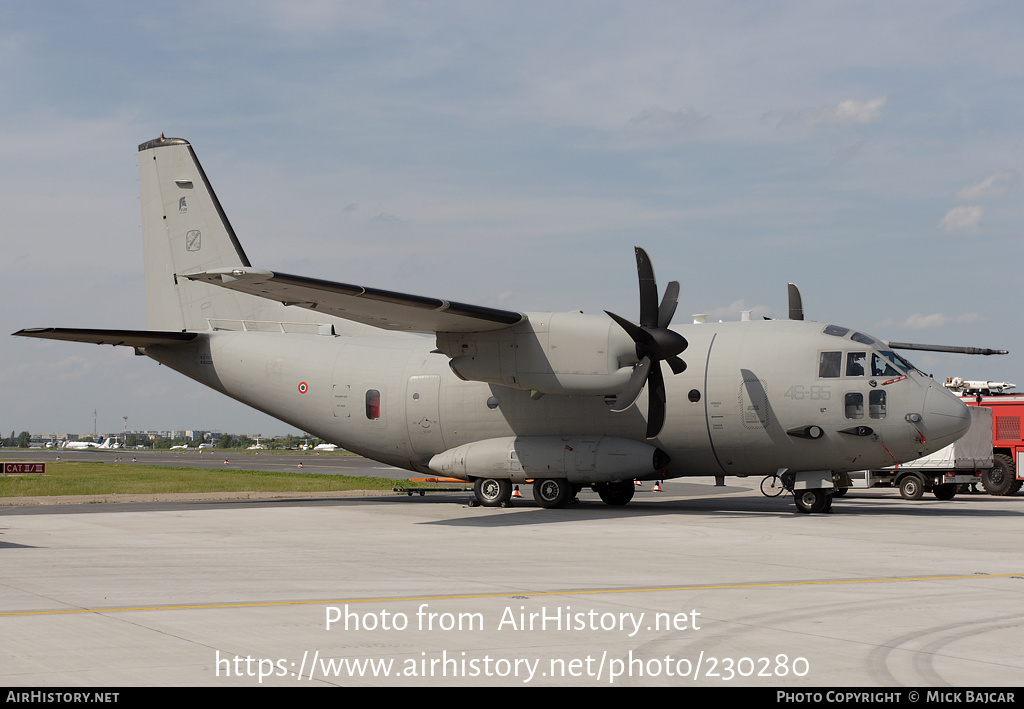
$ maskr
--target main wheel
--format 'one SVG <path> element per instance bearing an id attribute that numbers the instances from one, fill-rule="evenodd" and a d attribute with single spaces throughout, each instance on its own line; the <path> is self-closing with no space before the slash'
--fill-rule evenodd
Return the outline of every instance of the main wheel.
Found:
<path id="1" fill-rule="evenodd" d="M 842 497 L 848 492 L 849 488 L 843 487 L 838 487 L 834 489 L 832 497 Z"/>
<path id="2" fill-rule="evenodd" d="M 512 493 L 512 485 L 509 480 L 488 478 L 479 478 L 474 481 L 474 493 L 478 502 L 483 506 L 488 507 L 497 507 L 511 499 Z"/>
<path id="3" fill-rule="evenodd" d="M 549 509 L 565 507 L 571 501 L 574 491 L 573 486 L 565 479 L 536 479 L 533 484 L 533 493 L 535 501 L 541 506 Z"/>
<path id="4" fill-rule="evenodd" d="M 604 503 L 614 506 L 619 506 L 626 505 L 633 498 L 635 491 L 635 485 L 630 481 L 619 481 L 617 482 L 599 483 L 594 486 L 595 491 L 598 493 Z"/>
<path id="5" fill-rule="evenodd" d="M 949 483 L 947 484 L 941 484 L 933 486 L 932 492 L 936 498 L 943 501 L 952 499 L 957 493 L 958 489 L 958 485 L 954 483 Z"/>
<path id="6" fill-rule="evenodd" d="M 908 475 L 900 481 L 899 486 L 901 496 L 905 499 L 911 501 L 919 500 L 923 496 L 924 490 L 924 485 L 920 479 L 913 475 Z"/>
<path id="7" fill-rule="evenodd" d="M 797 509 L 801 513 L 819 513 L 825 511 L 829 501 L 829 497 L 827 493 L 824 489 L 805 489 L 796 491 L 794 495 L 794 499 Z"/>
<path id="8" fill-rule="evenodd" d="M 1004 454 L 994 454 L 993 459 L 993 469 L 982 472 L 982 484 L 986 492 L 992 495 L 1000 496 L 1011 495 L 1019 489 L 1015 477 L 1015 467 L 1012 459 Z"/>

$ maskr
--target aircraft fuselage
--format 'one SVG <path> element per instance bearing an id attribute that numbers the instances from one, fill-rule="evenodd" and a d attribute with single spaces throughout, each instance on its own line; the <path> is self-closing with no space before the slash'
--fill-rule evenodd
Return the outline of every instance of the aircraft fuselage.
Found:
<path id="1" fill-rule="evenodd" d="M 848 373 L 847 360 L 870 358 L 875 349 L 847 338 L 823 334 L 824 324 L 801 321 L 746 321 L 677 327 L 689 342 L 684 373 L 666 376 L 667 419 L 660 436 L 649 442 L 669 455 L 660 476 L 771 475 L 780 469 L 848 471 L 888 465 L 938 450 L 959 436 L 963 425 L 962 404 L 914 369 L 882 375 Z M 357 453 L 403 468 L 425 472 L 432 456 L 472 442 L 510 437 L 610 437 L 646 442 L 644 402 L 620 414 L 610 411 L 614 396 L 531 396 L 529 391 L 457 378 L 449 368 L 449 358 L 435 351 L 433 337 L 387 333 L 377 337 L 261 332 L 203 332 L 191 347 L 148 347 L 145 354 L 238 400 Z M 823 353 L 837 353 L 842 371 L 822 373 Z M 908 421 L 908 414 L 917 414 L 921 421 Z"/>

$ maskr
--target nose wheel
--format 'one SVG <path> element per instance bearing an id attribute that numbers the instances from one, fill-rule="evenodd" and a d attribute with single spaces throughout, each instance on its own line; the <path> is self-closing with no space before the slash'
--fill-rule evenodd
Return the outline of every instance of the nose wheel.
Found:
<path id="1" fill-rule="evenodd" d="M 822 489 L 805 489 L 794 492 L 794 499 L 798 512 L 806 514 L 817 513 L 822 513 L 830 511 L 832 503 L 832 496 L 829 491 Z"/>

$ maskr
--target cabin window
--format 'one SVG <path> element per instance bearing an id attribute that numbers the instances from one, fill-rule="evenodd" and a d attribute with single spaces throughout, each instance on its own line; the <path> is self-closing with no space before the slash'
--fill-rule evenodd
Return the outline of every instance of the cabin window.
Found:
<path id="1" fill-rule="evenodd" d="M 498 408 L 500 402 L 496 396 L 492 396 L 487 399 L 486 404 L 489 409 L 494 409 Z"/>
<path id="2" fill-rule="evenodd" d="M 883 390 L 874 390 L 869 393 L 869 417 L 875 419 L 883 419 L 886 415 L 886 392 Z"/>
<path id="3" fill-rule="evenodd" d="M 837 351 L 835 352 L 820 352 L 819 371 L 818 377 L 822 378 L 837 378 L 840 376 L 842 361 L 842 353 Z"/>
<path id="4" fill-rule="evenodd" d="M 381 418 L 381 404 L 380 391 L 373 389 L 366 391 L 365 400 L 366 419 L 375 420 Z"/>
<path id="5" fill-rule="evenodd" d="M 863 418 L 864 410 L 863 394 L 854 392 L 845 394 L 845 416 L 849 419 L 859 419 Z"/>
<path id="6" fill-rule="evenodd" d="M 867 352 L 848 352 L 847 357 L 846 376 L 862 376 L 866 373 Z"/>

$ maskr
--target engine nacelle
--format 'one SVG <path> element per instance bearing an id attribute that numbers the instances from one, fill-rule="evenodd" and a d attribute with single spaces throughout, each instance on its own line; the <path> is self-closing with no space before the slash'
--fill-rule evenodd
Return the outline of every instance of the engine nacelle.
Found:
<path id="1" fill-rule="evenodd" d="M 567 313 L 530 313 L 524 321 L 511 328 L 486 332 L 437 334 L 438 349 L 451 358 L 450 367 L 463 380 L 486 382 L 531 391 L 567 395 L 597 395 L 618 393 L 624 388 L 637 361 L 635 344 L 621 328 L 608 317 L 571 312 Z"/>
<path id="2" fill-rule="evenodd" d="M 524 483 L 529 480 L 547 478 L 565 478 L 574 483 L 588 484 L 647 477 L 663 469 L 669 462 L 668 455 L 656 447 L 638 441 L 608 436 L 538 436 L 534 437 L 503 437 L 465 444 L 433 456 L 429 462 L 429 468 L 438 474 L 468 480 L 479 478 L 507 479 L 514 483 Z"/>

